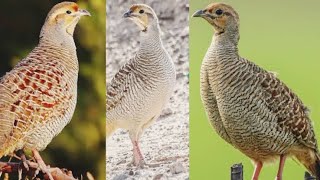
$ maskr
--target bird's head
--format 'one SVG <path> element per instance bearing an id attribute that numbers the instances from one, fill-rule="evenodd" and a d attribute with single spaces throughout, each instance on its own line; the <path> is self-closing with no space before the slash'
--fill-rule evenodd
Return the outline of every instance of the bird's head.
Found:
<path id="1" fill-rule="evenodd" d="M 134 22 L 139 28 L 142 32 L 146 32 L 150 29 L 148 28 L 157 27 L 158 29 L 158 19 L 154 11 L 150 6 L 143 4 L 135 4 L 130 7 L 130 8 L 123 16 L 124 18 L 128 18 Z"/>
<path id="2" fill-rule="evenodd" d="M 61 2 L 63 3 L 56 4 L 50 11 L 47 16 L 46 21 L 44 25 L 45 30 L 49 31 L 52 30 L 62 30 L 62 31 L 67 33 L 72 36 L 75 28 L 78 22 L 82 16 L 90 16 L 90 14 L 87 10 L 83 9 L 80 9 L 78 5 L 76 3 L 72 2 Z"/>
<path id="3" fill-rule="evenodd" d="M 213 3 L 209 5 L 208 5 L 205 9 L 196 11 L 193 15 L 193 17 L 201 17 L 207 21 L 214 27 L 215 31 L 219 34 L 226 32 L 234 32 L 234 31 L 238 32 L 239 26 L 239 17 L 237 12 L 229 5 L 222 3 Z"/>

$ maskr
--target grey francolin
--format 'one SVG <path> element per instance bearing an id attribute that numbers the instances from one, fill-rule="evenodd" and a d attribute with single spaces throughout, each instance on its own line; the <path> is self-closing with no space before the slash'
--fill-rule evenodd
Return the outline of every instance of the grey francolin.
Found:
<path id="1" fill-rule="evenodd" d="M 231 6 L 221 3 L 215 3 L 208 5 L 205 9 L 195 12 L 194 17 L 201 17 L 211 24 L 214 28 L 215 32 L 212 42 L 203 60 L 201 70 L 201 97 L 210 123 L 216 131 L 223 139 L 249 157 L 255 163 L 255 170 L 251 179 L 257 180 L 261 169 L 264 163 L 272 161 L 280 157 L 280 163 L 277 175 L 277 179 L 281 179 L 284 165 L 286 157 L 294 157 L 300 162 L 316 177 L 320 178 L 319 154 L 317 146 L 317 143 L 311 121 L 307 109 L 300 99 L 282 82 L 272 73 L 265 70 L 248 60 L 240 57 L 237 46 L 239 39 L 239 18 L 238 14 Z"/>
<path id="2" fill-rule="evenodd" d="M 6 156 L 18 151 L 20 155 L 26 157 L 20 152 L 26 149 L 31 150 L 41 170 L 47 173 L 47 169 L 38 152 L 44 150 L 54 137 L 59 134 L 71 119 L 75 109 L 77 96 L 78 61 L 77 59 L 76 48 L 73 37 L 74 30 L 81 16 L 86 15 L 90 15 L 88 11 L 79 8 L 77 4 L 72 2 L 63 2 L 54 6 L 49 13 L 41 30 L 39 44 L 9 72 L 4 75 L 0 80 L 0 157 Z"/>
<path id="3" fill-rule="evenodd" d="M 129 135 L 133 145 L 133 159 L 132 164 L 141 167 L 145 164 L 139 145 L 139 139 L 145 129 L 160 116 L 162 110 L 169 99 L 173 91 L 176 77 L 174 64 L 171 58 L 163 46 L 160 36 L 160 29 L 157 16 L 152 8 L 144 4 L 135 4 L 130 7 L 129 11 L 124 14 L 124 18 L 130 19 L 138 26 L 141 31 L 140 36 L 140 47 L 136 55 L 125 64 L 114 77 L 111 82 L 107 87 L 107 131 L 107 136 L 111 134 L 115 129 L 120 128 L 125 129 L 129 131 Z"/>

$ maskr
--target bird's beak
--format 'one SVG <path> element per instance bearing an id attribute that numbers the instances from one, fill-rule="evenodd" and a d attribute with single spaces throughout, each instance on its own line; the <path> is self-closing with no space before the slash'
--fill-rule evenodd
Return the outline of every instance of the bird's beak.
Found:
<path id="1" fill-rule="evenodd" d="M 129 12 L 124 13 L 123 18 L 126 18 L 131 17 L 132 11 L 132 10 L 127 11 Z"/>
<path id="2" fill-rule="evenodd" d="M 195 12 L 192 16 L 193 17 L 203 17 L 205 14 L 203 10 L 199 10 Z"/>
<path id="3" fill-rule="evenodd" d="M 87 10 L 83 9 L 79 9 L 77 13 L 78 13 L 79 16 L 91 16 L 91 15 Z"/>

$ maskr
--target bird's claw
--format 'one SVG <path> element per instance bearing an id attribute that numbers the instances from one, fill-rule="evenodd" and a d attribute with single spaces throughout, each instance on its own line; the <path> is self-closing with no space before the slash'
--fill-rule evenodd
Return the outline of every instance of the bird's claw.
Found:
<path id="1" fill-rule="evenodd" d="M 54 180 L 52 175 L 51 174 L 50 170 L 49 172 L 49 167 L 44 164 L 42 160 L 42 162 L 40 161 L 41 162 L 37 162 L 40 170 L 45 174 L 47 174 L 49 179 L 52 180 Z"/>
<path id="2" fill-rule="evenodd" d="M 26 160 L 22 160 L 22 164 L 24 168 L 28 171 L 29 171 L 30 167 L 29 169 L 30 163 L 30 161 L 29 161 L 25 159 Z"/>
<path id="3" fill-rule="evenodd" d="M 137 161 L 137 160 L 134 159 L 126 166 L 131 167 L 135 167 L 143 169 L 144 168 L 146 164 L 144 160 L 142 159 Z"/>
<path id="4" fill-rule="evenodd" d="M 40 155 L 38 151 L 34 150 L 31 152 L 33 152 L 33 156 L 37 163 L 40 170 L 45 174 L 47 174 L 47 175 L 50 180 L 54 180 L 52 174 L 51 176 L 51 172 L 50 172 L 48 167 L 45 164 Z"/>

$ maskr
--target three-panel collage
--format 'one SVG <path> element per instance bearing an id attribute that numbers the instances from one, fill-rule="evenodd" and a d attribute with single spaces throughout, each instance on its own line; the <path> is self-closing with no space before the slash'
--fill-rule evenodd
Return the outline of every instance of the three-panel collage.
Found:
<path id="1" fill-rule="evenodd" d="M 320 55 L 319 51 L 320 31 L 320 1 L 276 0 L 263 1 L 243 0 L 72 0 L 30 0 L 26 1 L 2 0 L 0 6 L 0 179 L 7 180 L 226 180 L 320 180 L 320 103 Z"/>

